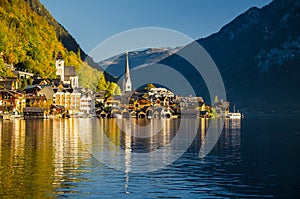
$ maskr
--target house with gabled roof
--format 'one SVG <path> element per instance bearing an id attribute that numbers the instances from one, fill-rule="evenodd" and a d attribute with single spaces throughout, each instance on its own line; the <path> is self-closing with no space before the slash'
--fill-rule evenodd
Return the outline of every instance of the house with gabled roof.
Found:
<path id="1" fill-rule="evenodd" d="M 59 105 L 64 107 L 66 111 L 68 111 L 69 114 L 76 114 L 80 112 L 80 103 L 81 93 L 76 89 L 68 88 L 64 88 L 61 86 L 52 90 L 54 91 L 53 98 L 53 104 L 55 105 Z"/>
<path id="2" fill-rule="evenodd" d="M 18 79 L 15 77 L 6 77 L 0 76 L 0 86 L 1 88 L 5 88 L 9 90 L 14 90 L 18 89 Z"/>
<path id="3" fill-rule="evenodd" d="M 16 101 L 17 95 L 16 97 L 16 92 L 9 90 L 5 89 L 0 89 L 0 112 L 2 113 L 7 112 L 11 112 L 15 110 L 16 106 Z"/>

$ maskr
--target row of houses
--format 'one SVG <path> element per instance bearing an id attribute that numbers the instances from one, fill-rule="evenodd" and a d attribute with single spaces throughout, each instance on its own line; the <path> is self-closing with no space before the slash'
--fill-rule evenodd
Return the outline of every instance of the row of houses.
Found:
<path id="1" fill-rule="evenodd" d="M 18 69 L 11 65 L 7 68 L 15 74 L 15 77 L 0 77 L 0 115 L 8 114 L 19 115 L 28 115 L 32 116 L 36 115 L 38 116 L 42 113 L 45 115 L 68 115 L 73 116 L 95 114 L 95 98 L 91 90 L 79 88 L 78 77 L 75 66 L 65 66 L 65 62 L 62 53 L 58 52 L 55 63 L 57 79 L 43 79 L 36 76 L 32 73 Z M 20 90 L 20 84 L 23 82 L 30 82 L 30 85 L 26 86 L 25 89 Z"/>
<path id="2" fill-rule="evenodd" d="M 126 57 L 125 77 L 123 81 L 123 94 L 119 96 L 112 96 L 105 99 L 105 92 L 95 93 L 88 89 L 84 89 L 79 87 L 75 66 L 65 66 L 62 54 L 58 53 L 56 60 L 56 71 L 57 79 L 45 79 L 34 77 L 30 73 L 15 70 L 16 75 L 24 79 L 30 78 L 34 81 L 22 91 L 18 90 L 18 78 L 8 78 L 0 77 L 0 114 L 11 113 L 18 115 L 24 115 L 24 117 L 41 117 L 45 115 L 51 115 L 64 117 L 91 116 L 97 114 L 98 117 L 107 118 L 115 117 L 156 118 L 189 117 L 208 117 L 212 107 L 206 105 L 202 97 L 181 97 L 177 96 L 171 91 L 166 88 L 160 87 L 156 87 L 152 84 L 142 89 L 132 91 L 132 87 L 129 69 L 128 53 Z M 217 112 L 222 112 L 225 106 L 229 109 L 229 104 L 220 102 L 214 106 Z"/>
<path id="3" fill-rule="evenodd" d="M 206 105 L 201 97 L 181 97 L 177 96 L 169 90 L 165 88 L 147 88 L 147 89 L 124 93 L 122 96 L 113 96 L 109 98 L 102 102 L 102 106 L 96 108 L 97 116 L 103 118 L 108 117 L 119 117 L 126 118 L 130 117 L 139 118 L 159 118 L 194 117 L 207 117 L 210 107 Z M 98 100 L 97 96 L 95 100 Z"/>
<path id="4" fill-rule="evenodd" d="M 95 114 L 95 99 L 93 94 L 91 91 L 77 88 L 76 89 L 70 88 L 64 88 L 63 86 L 55 87 L 50 86 L 46 85 L 30 85 L 21 92 L 7 89 L 6 88 L 0 89 L 0 114 L 11 113 L 17 115 L 23 114 L 27 110 L 31 110 L 27 107 L 38 107 L 43 110 L 45 114 L 49 115 L 50 114 L 54 115 L 63 114 L 74 116 L 80 115 Z M 38 109 L 31 109 L 36 111 Z"/>

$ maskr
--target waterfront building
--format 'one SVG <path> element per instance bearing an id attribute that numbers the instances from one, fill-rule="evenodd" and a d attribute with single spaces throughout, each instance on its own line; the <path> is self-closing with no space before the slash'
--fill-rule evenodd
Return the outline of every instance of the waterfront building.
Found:
<path id="1" fill-rule="evenodd" d="M 80 104 L 80 112 L 84 114 L 93 114 L 95 111 L 95 100 L 91 95 L 85 94 L 81 97 Z"/>
<path id="2" fill-rule="evenodd" d="M 14 112 L 17 112 L 18 114 L 22 114 L 24 109 L 26 106 L 26 99 L 24 94 L 22 93 L 16 93 L 15 96 L 15 108 Z"/>
<path id="3" fill-rule="evenodd" d="M 15 109 L 16 105 L 16 93 L 10 90 L 5 89 L 1 89 L 0 92 L 0 112 L 2 113 L 7 112 L 11 112 Z"/>
<path id="4" fill-rule="evenodd" d="M 53 101 L 54 105 L 59 105 L 64 107 L 66 111 L 68 111 L 69 114 L 75 114 L 80 112 L 80 104 L 81 94 L 78 90 L 74 89 L 67 89 L 60 87 L 55 89 L 54 90 Z"/>
<path id="5" fill-rule="evenodd" d="M 25 107 L 24 110 L 24 119 L 41 119 L 45 118 L 45 110 L 39 107 Z"/>
<path id="6" fill-rule="evenodd" d="M 118 96 L 114 96 L 107 98 L 107 100 L 105 102 L 104 107 L 107 108 L 119 108 L 121 101 L 120 97 Z"/>

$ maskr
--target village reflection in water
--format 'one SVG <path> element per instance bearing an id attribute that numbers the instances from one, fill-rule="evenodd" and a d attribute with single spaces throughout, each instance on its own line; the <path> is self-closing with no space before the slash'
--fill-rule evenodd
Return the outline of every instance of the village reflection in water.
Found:
<path id="1" fill-rule="evenodd" d="M 33 196 L 38 197 L 55 195 L 60 193 L 59 189 L 70 183 L 81 179 L 76 179 L 76 173 L 81 171 L 79 167 L 83 165 L 82 162 L 85 159 L 90 158 L 89 154 L 84 152 L 83 148 L 80 147 L 79 142 L 78 131 L 79 121 L 74 122 L 73 118 L 68 120 L 5 120 L 0 122 L 0 143 L 0 172 L 1 176 L 0 191 L 0 196 L 17 196 L 22 198 Z"/>
<path id="2" fill-rule="evenodd" d="M 131 123 L 124 119 L 107 119 L 71 118 L 69 119 L 22 120 L 6 120 L 0 121 L 0 197 L 4 196 L 33 197 L 57 197 L 57 195 L 64 194 L 75 191 L 77 184 L 89 180 L 81 177 L 80 173 L 92 172 L 92 160 L 91 149 L 96 146 L 107 153 L 113 161 L 121 157 L 115 157 L 122 153 L 124 154 L 121 167 L 124 168 L 125 176 L 123 186 L 128 186 L 129 176 L 133 162 L 132 153 L 150 153 L 168 145 L 176 135 L 178 128 L 182 125 L 186 132 L 197 131 L 196 139 L 188 149 L 194 152 L 200 149 L 201 143 L 205 136 L 206 130 L 209 124 L 209 119 L 161 119 L 157 120 L 137 119 Z M 240 123 L 226 120 L 224 131 L 221 137 L 224 141 L 217 144 L 214 150 L 223 150 L 225 145 L 240 147 Z M 107 146 L 104 141 L 104 137 L 108 138 L 114 146 Z M 99 128 L 103 130 L 104 134 L 100 134 Z M 145 129 L 141 132 L 142 127 L 150 127 Z M 179 139 L 177 145 L 181 144 Z M 166 158 L 162 156 L 162 161 Z M 198 126 L 200 127 L 197 133 Z"/>

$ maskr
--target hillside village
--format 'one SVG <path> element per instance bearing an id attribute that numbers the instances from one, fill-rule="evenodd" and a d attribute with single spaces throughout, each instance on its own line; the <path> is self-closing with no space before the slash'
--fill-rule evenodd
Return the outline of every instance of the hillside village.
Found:
<path id="1" fill-rule="evenodd" d="M 90 89 L 80 87 L 75 66 L 66 66 L 62 54 L 58 52 L 55 62 L 57 79 L 45 79 L 38 77 L 31 73 L 17 70 L 11 65 L 6 66 L 14 73 L 16 77 L 0 77 L 0 114 L 3 119 L 8 119 L 12 117 L 37 118 L 46 118 L 57 117 L 61 118 L 74 117 L 88 117 L 115 118 L 127 118 L 131 117 L 138 118 L 159 118 L 194 117 L 216 117 L 218 113 L 225 109 L 229 111 L 229 103 L 216 100 L 212 108 L 204 103 L 203 97 L 181 97 L 176 95 L 166 88 L 158 88 L 152 84 L 146 85 L 144 89 L 137 90 L 133 91 L 130 78 L 128 55 L 126 57 L 125 76 L 123 84 L 123 88 L 122 95 L 115 95 L 107 97 L 105 91 L 95 92 Z M 27 82 L 29 78 L 32 82 L 20 91 L 19 87 L 22 82 Z"/>

